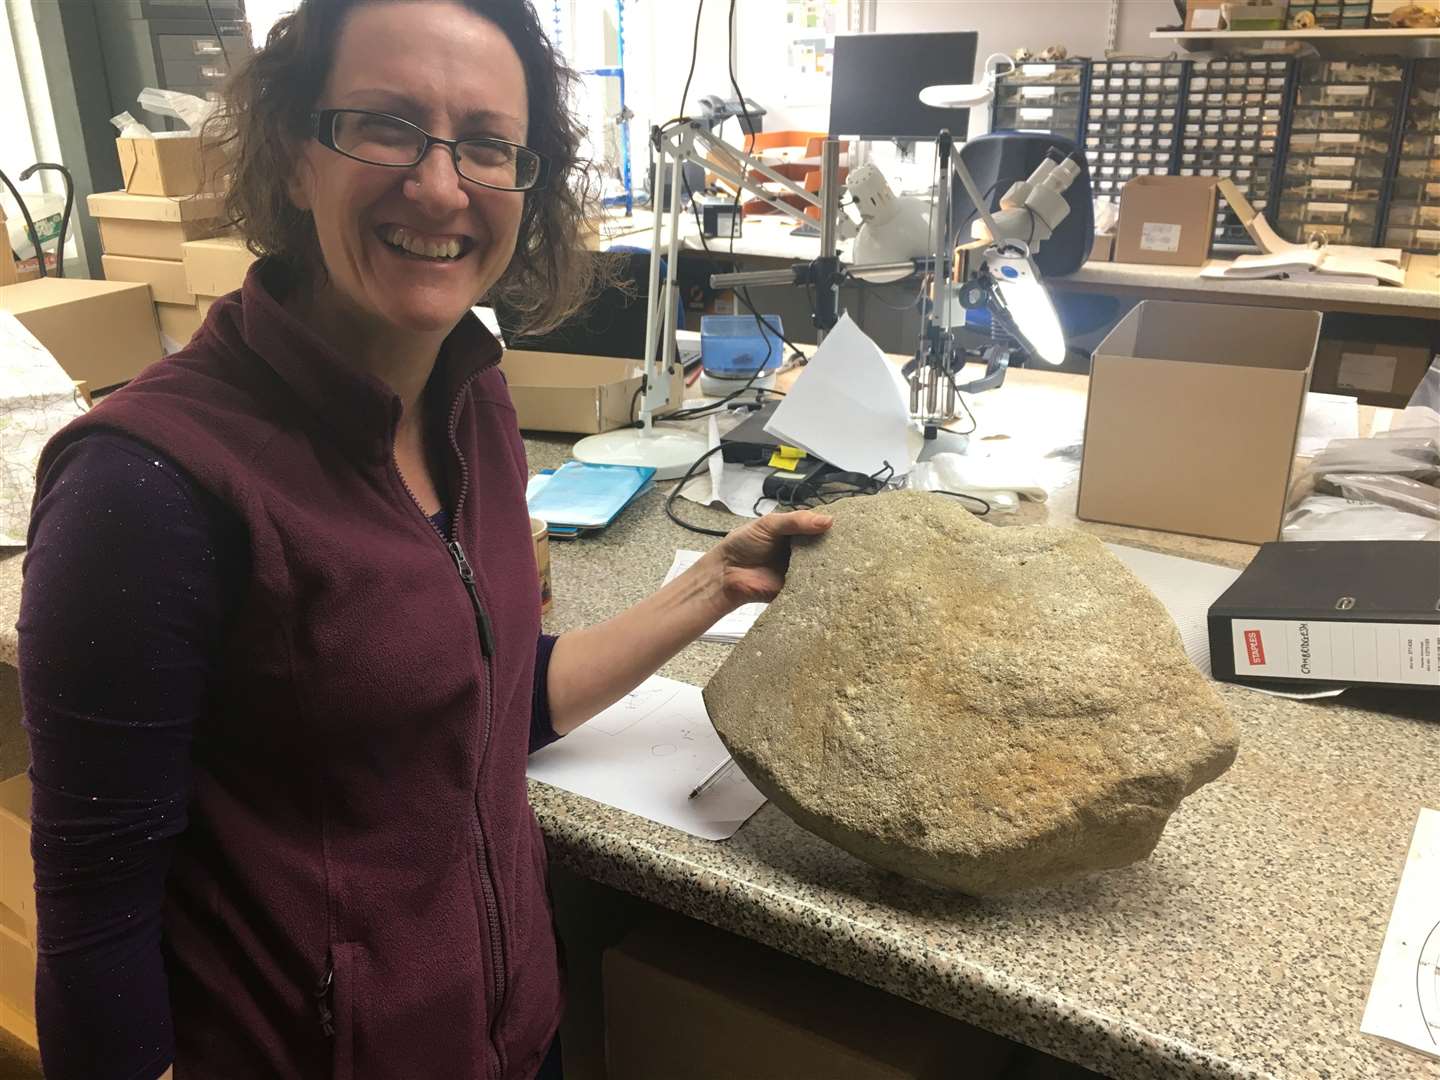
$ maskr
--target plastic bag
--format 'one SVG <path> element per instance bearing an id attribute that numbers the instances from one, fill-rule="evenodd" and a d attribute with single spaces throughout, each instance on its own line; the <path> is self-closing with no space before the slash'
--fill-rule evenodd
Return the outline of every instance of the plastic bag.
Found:
<path id="1" fill-rule="evenodd" d="M 111 123 L 118 129 L 120 138 L 147 138 L 152 137 L 152 133 L 129 112 L 125 111 L 111 118 Z"/>
<path id="2" fill-rule="evenodd" d="M 214 110 L 215 103 L 192 95 L 169 90 L 146 88 L 136 98 L 143 108 L 158 115 L 173 117 L 184 123 L 191 133 L 198 133 L 201 126 Z"/>
<path id="3" fill-rule="evenodd" d="M 1400 433 L 1387 438 L 1360 438 L 1332 440 L 1313 460 L 1310 471 L 1318 475 L 1345 473 L 1382 474 L 1405 476 L 1419 481 L 1432 482 L 1440 478 L 1440 445 L 1434 439 L 1421 435 L 1407 435 Z"/>
<path id="4" fill-rule="evenodd" d="M 1440 442 L 1440 357 L 1436 357 L 1428 369 L 1406 407 L 1394 421 L 1385 438 L 1400 438 L 1418 436 L 1427 437 Z"/>
<path id="5" fill-rule="evenodd" d="M 1401 511 L 1392 507 L 1374 503 L 1356 503 L 1335 496 L 1315 495 L 1305 499 L 1288 516 L 1282 530 L 1282 540 L 1287 542 L 1302 541 L 1425 540 L 1440 541 L 1440 521 Z"/>
<path id="6" fill-rule="evenodd" d="M 1370 502 L 1389 506 L 1402 511 L 1440 520 L 1440 487 L 1422 483 L 1403 476 L 1359 474 L 1338 474 L 1321 476 L 1316 485 L 1316 491 L 1322 494 L 1337 495 L 1351 502 Z"/>

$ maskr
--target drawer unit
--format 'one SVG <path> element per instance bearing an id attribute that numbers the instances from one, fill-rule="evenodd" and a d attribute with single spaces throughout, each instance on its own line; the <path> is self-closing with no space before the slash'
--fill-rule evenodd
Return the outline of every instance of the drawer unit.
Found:
<path id="1" fill-rule="evenodd" d="M 1275 216 L 1273 197 L 1278 183 L 1287 101 L 1292 97 L 1296 63 L 1290 59 L 1237 58 L 1195 62 L 1189 76 L 1176 172 L 1183 175 L 1228 177 L 1273 224 Z M 1221 245 L 1253 247 L 1247 231 L 1233 211 L 1222 202 L 1217 211 L 1215 242 Z"/>
<path id="2" fill-rule="evenodd" d="M 1398 142 L 1398 150 L 1388 195 L 1383 240 L 1384 245 L 1417 252 L 1440 253 L 1440 58 L 1415 60 Z"/>
<path id="3" fill-rule="evenodd" d="M 997 78 L 991 117 L 991 130 L 1043 131 L 1079 142 L 1086 90 L 1085 75 L 1088 64 L 1083 60 L 1068 60 L 1052 63 L 1024 63 Z"/>
<path id="4" fill-rule="evenodd" d="M 1384 57 L 1360 60 L 1302 60 L 1293 98 L 1293 111 L 1280 188 L 1275 228 L 1288 239 L 1300 242 L 1317 236 L 1349 244 L 1368 245 L 1377 243 L 1393 140 L 1398 125 L 1406 84 L 1406 66 L 1403 60 Z"/>
<path id="5" fill-rule="evenodd" d="M 1090 63 L 1084 139 L 1096 196 L 1116 198 L 1127 181 L 1141 175 L 1167 175 L 1173 173 L 1180 141 L 1181 121 L 1189 62 L 1155 59 L 1098 61 Z"/>

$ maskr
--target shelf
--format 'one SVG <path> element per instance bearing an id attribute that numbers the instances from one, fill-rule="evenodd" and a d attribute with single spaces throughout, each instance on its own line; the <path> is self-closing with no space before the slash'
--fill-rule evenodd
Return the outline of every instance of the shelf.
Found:
<path id="1" fill-rule="evenodd" d="M 1313 45 L 1322 56 L 1340 56 L 1362 54 L 1385 54 L 1409 57 L 1440 57 L 1440 29 L 1330 29 L 1326 30 L 1199 31 L 1152 31 L 1151 40 L 1174 42 L 1186 50 L 1195 52 L 1284 51 L 1291 45 Z"/>

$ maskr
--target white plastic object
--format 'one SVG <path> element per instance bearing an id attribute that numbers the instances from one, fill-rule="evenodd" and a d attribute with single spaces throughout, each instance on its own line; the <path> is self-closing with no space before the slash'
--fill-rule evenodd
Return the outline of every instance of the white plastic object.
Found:
<path id="1" fill-rule="evenodd" d="M 125 111 L 111 118 L 111 122 L 118 130 L 120 138 L 146 138 L 153 137 L 152 133 L 129 112 Z"/>
<path id="2" fill-rule="evenodd" d="M 216 103 L 189 94 L 154 88 L 145 88 L 136 99 L 143 108 L 158 115 L 168 116 L 180 120 L 193 133 L 198 133 L 200 127 L 215 109 Z"/>

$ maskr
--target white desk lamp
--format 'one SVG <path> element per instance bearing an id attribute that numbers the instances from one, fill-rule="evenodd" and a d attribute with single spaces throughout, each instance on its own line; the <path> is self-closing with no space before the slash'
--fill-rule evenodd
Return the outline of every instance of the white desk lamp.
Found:
<path id="1" fill-rule="evenodd" d="M 656 149 L 656 178 L 670 168 L 669 203 L 666 212 L 654 214 L 649 274 L 646 352 L 638 425 L 581 439 L 574 448 L 574 458 L 586 463 L 646 466 L 656 468 L 656 480 L 677 479 L 709 448 L 705 435 L 679 427 L 656 427 L 657 412 L 670 404 L 670 375 L 677 363 L 675 354 L 682 174 L 683 164 L 695 161 L 736 189 L 763 201 L 804 226 L 813 224 L 804 209 L 821 209 L 820 263 L 838 267 L 835 255 L 838 238 L 853 238 L 857 228 L 845 214 L 823 212 L 837 200 L 838 143 L 827 141 L 822 189 L 818 196 L 751 155 L 721 140 L 698 121 L 687 120 L 652 136 Z M 838 299 L 838 282 L 817 287 L 817 292 Z M 754 172 L 784 190 L 778 194 L 750 177 Z M 667 254 L 662 292 L 660 258 L 662 239 Z M 803 203 L 799 208 L 786 200 L 791 195 Z"/>

